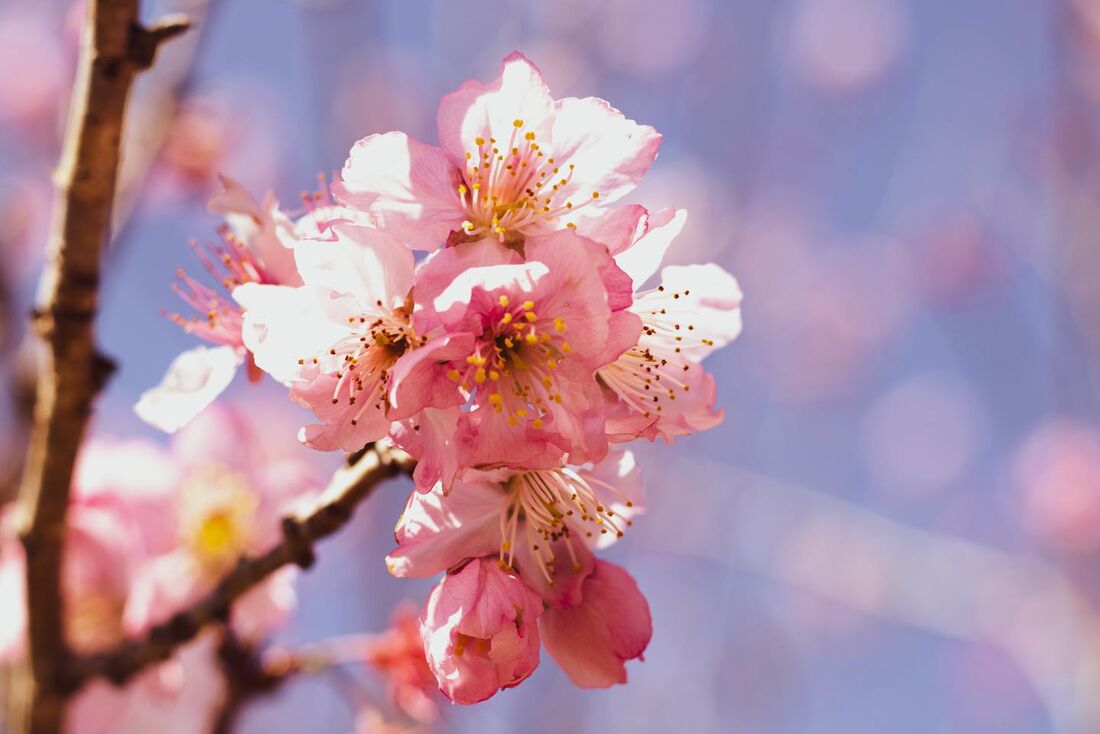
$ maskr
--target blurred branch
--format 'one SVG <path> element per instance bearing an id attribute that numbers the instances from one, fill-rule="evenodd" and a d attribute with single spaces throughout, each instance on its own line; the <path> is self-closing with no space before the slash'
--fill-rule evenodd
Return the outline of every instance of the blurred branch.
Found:
<path id="1" fill-rule="evenodd" d="M 385 480 L 411 471 L 415 463 L 405 452 L 384 446 L 372 445 L 335 473 L 319 502 L 307 515 L 285 517 L 282 524 L 282 541 L 261 556 L 242 558 L 208 595 L 150 630 L 143 638 L 125 641 L 115 648 L 76 659 L 69 670 L 68 689 L 75 690 L 92 678 L 101 676 L 121 685 L 149 665 L 168 659 L 178 648 L 196 637 L 203 628 L 213 623 L 228 622 L 233 602 L 283 567 L 292 564 L 308 569 L 315 560 L 315 543 L 339 531 L 350 519 L 355 509 Z"/>
<path id="2" fill-rule="evenodd" d="M 69 653 L 65 644 L 60 576 L 63 536 L 74 463 L 94 398 L 113 370 L 113 364 L 95 349 L 93 323 L 97 306 L 100 264 L 114 198 L 125 109 L 134 77 L 152 63 L 158 44 L 183 31 L 187 24 L 178 20 L 148 29 L 139 25 L 138 0 L 97 0 L 88 3 L 80 58 L 60 164 L 55 172 L 56 198 L 47 262 L 39 288 L 40 300 L 33 323 L 47 350 L 38 373 L 35 415 L 19 501 L 20 535 L 26 554 L 29 671 L 23 671 L 12 694 L 9 724 L 10 730 L 50 734 L 62 730 L 65 697 L 59 684 Z"/>
<path id="3" fill-rule="evenodd" d="M 239 639 L 227 624 L 218 653 L 219 663 L 225 677 L 227 689 L 211 734 L 231 734 L 245 704 L 253 698 L 276 691 L 295 671 L 289 668 L 279 671 L 268 671 L 256 649 Z"/>

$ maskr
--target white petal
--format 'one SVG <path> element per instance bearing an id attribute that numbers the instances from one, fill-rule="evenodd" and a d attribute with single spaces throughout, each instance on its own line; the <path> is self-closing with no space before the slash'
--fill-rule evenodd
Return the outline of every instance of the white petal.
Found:
<path id="1" fill-rule="evenodd" d="M 238 349 L 228 346 L 212 348 L 200 346 L 182 353 L 172 362 L 160 384 L 144 393 L 135 407 L 135 411 L 142 420 L 168 433 L 173 433 L 185 425 L 209 405 L 222 393 L 232 380 L 244 357 Z"/>

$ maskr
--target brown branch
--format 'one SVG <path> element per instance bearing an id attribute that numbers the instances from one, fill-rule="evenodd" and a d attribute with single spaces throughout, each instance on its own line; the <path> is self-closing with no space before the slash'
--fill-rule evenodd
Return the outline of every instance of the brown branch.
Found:
<path id="1" fill-rule="evenodd" d="M 63 536 L 73 467 L 94 398 L 111 372 L 114 365 L 95 350 L 93 324 L 97 306 L 101 256 L 108 231 L 119 163 L 119 151 L 127 98 L 135 75 L 151 64 L 158 44 L 183 30 L 185 24 L 174 20 L 168 27 L 145 29 L 138 24 L 138 0 L 96 0 L 88 2 L 80 59 L 59 167 L 55 174 L 56 196 L 47 260 L 39 290 L 41 297 L 34 319 L 37 332 L 47 348 L 39 370 L 35 415 L 19 499 L 20 536 L 25 549 L 28 615 L 29 669 L 17 677 L 21 685 L 9 692 L 9 731 L 55 734 L 63 727 L 65 693 L 58 684 L 69 654 L 65 643 L 60 575 Z"/>
<path id="2" fill-rule="evenodd" d="M 219 665 L 226 680 L 226 693 L 213 724 L 212 734 L 231 734 L 246 704 L 254 698 L 270 694 L 277 690 L 289 677 L 290 672 L 272 672 L 265 667 L 261 657 L 256 649 L 238 638 L 228 626 L 223 632 L 223 637 L 218 652 Z"/>
<path id="3" fill-rule="evenodd" d="M 352 463 L 336 472 L 316 507 L 306 515 L 285 517 L 282 524 L 283 537 L 279 543 L 260 556 L 242 558 L 211 592 L 187 609 L 180 611 L 163 623 L 152 627 L 144 637 L 125 641 L 112 649 L 74 659 L 68 669 L 66 690 L 75 690 L 93 677 L 103 676 L 120 685 L 148 666 L 166 660 L 181 646 L 195 638 L 202 629 L 211 624 L 227 622 L 233 602 L 282 567 L 293 564 L 307 569 L 315 560 L 314 546 L 318 541 L 335 533 L 349 521 L 355 509 L 385 479 L 411 472 L 415 462 L 402 451 L 382 446 L 372 446 L 351 459 Z"/>

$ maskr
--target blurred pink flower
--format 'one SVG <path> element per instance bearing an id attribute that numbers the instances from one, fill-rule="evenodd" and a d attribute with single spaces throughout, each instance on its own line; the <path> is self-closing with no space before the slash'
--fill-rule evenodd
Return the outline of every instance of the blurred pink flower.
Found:
<path id="1" fill-rule="evenodd" d="M 266 551 L 280 536 L 279 520 L 319 486 L 309 469 L 298 460 L 263 456 L 260 436 L 242 417 L 224 408 L 205 412 L 177 435 L 172 454 L 164 464 L 175 464 L 173 471 L 181 478 L 172 505 L 162 512 L 169 527 L 158 553 L 136 571 L 123 617 L 127 630 L 137 633 L 168 618 L 171 614 L 211 590 L 223 574 L 231 568 L 242 554 Z M 293 584 L 297 571 L 287 567 L 244 596 L 233 608 L 232 622 L 237 633 L 249 641 L 261 639 L 287 619 L 295 604 Z"/>
<path id="2" fill-rule="evenodd" d="M 164 518 L 170 515 L 176 474 L 169 454 L 154 444 L 138 441 L 119 442 L 96 440 L 84 446 L 74 479 L 73 498 L 69 512 L 63 571 L 63 589 L 66 605 L 66 637 L 75 650 L 87 653 L 121 641 L 124 630 L 124 613 L 133 584 L 150 558 L 166 543 Z M 186 734 L 207 728 L 223 687 L 214 652 L 215 639 L 208 635 L 181 649 L 173 659 L 145 671 L 121 689 L 103 681 L 93 681 L 73 699 L 66 729 L 69 734 L 101 734 L 106 731 L 131 734 L 155 729 L 166 734 Z M 25 654 L 24 558 L 21 546 L 9 533 L 4 541 L 0 575 L 0 659 L 11 662 Z"/>
<path id="3" fill-rule="evenodd" d="M 430 595 L 421 623 L 421 633 L 429 665 L 443 693 L 455 703 L 470 704 L 485 700 L 501 689 L 514 686 L 526 679 L 539 664 L 539 638 L 537 620 L 542 611 L 542 601 L 516 576 L 500 567 L 495 560 L 480 558 L 469 561 L 461 570 L 447 573 Z"/>
<path id="4" fill-rule="evenodd" d="M 1068 418 L 1055 418 L 1039 426 L 1026 440 L 1020 449 L 1014 465 L 1014 476 L 1019 496 L 1021 517 L 1024 527 L 1040 540 L 1061 551 L 1072 553 L 1086 553 L 1100 549 L 1100 428 Z"/>
<path id="5" fill-rule="evenodd" d="M 391 698 L 400 710 L 416 721 L 427 724 L 437 720 L 440 714 L 437 699 L 438 684 L 427 662 L 416 608 L 403 603 L 394 610 L 390 628 L 367 643 L 366 659 L 370 666 L 384 677 Z"/>
<path id="6" fill-rule="evenodd" d="M 548 652 L 576 685 L 585 688 L 601 688 L 628 681 L 624 662 L 641 658 L 652 636 L 652 622 L 648 604 L 633 578 L 620 566 L 598 559 L 591 574 L 585 579 L 582 589 L 582 601 L 577 605 L 563 609 L 552 607 L 546 609 L 539 622 L 543 642 Z"/>
<path id="7" fill-rule="evenodd" d="M 490 238 L 519 248 L 528 239 L 567 227 L 578 228 L 582 234 L 608 204 L 629 192 L 655 159 L 661 138 L 653 128 L 637 124 L 597 98 L 553 100 L 537 68 L 518 52 L 505 58 L 499 78 L 488 86 L 472 79 L 441 100 L 438 116 L 440 147 L 426 145 L 397 132 L 369 136 L 356 144 L 333 190 L 341 201 L 367 212 L 375 222 L 413 248 L 433 250 L 446 241 L 451 244 Z"/>

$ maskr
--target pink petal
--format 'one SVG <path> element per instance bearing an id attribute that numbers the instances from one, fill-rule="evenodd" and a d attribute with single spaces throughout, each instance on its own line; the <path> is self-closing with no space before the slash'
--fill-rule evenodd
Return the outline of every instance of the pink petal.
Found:
<path id="1" fill-rule="evenodd" d="M 211 348 L 200 346 L 184 352 L 173 360 L 161 382 L 158 386 L 144 392 L 135 407 L 135 411 L 142 420 L 167 433 L 174 433 L 193 419 L 216 399 L 229 385 L 243 361 L 242 350 L 229 346 Z"/>
<path id="2" fill-rule="evenodd" d="M 509 145 L 518 129 L 515 123 L 520 121 L 524 131 L 533 131 L 538 140 L 549 140 L 554 112 L 554 102 L 538 68 L 520 53 L 514 52 L 504 59 L 498 78 L 488 85 L 474 79 L 467 81 L 455 91 L 442 97 L 438 111 L 437 120 L 440 144 L 455 165 L 466 166 L 466 151 L 477 152 L 476 138 L 495 139 L 502 145 Z"/>
<path id="3" fill-rule="evenodd" d="M 447 377 L 449 360 L 462 359 L 472 352 L 474 338 L 471 334 L 463 333 L 439 337 L 403 356 L 397 362 L 392 371 L 390 397 L 391 409 L 389 415 L 392 420 L 402 420 L 413 416 L 427 407 L 442 408 L 461 406 L 465 401 L 456 383 Z"/>
<path id="4" fill-rule="evenodd" d="M 576 685 L 586 688 L 600 688 L 627 681 L 624 662 L 641 657 L 652 636 L 652 622 L 648 605 L 633 579 L 619 566 L 600 560 L 584 584 L 583 601 L 577 606 L 566 609 L 548 608 L 541 617 L 540 626 L 543 642 L 548 652 Z"/>
<path id="5" fill-rule="evenodd" d="M 363 394 L 356 403 L 350 403 L 346 398 L 333 403 L 338 379 L 335 374 L 325 373 L 310 381 L 293 384 L 290 390 L 290 399 L 312 410 L 322 423 L 304 426 L 299 433 L 299 440 L 309 447 L 323 451 L 356 451 L 368 443 L 379 439 L 387 434 L 390 424 L 383 405 L 378 407 L 377 403 L 384 396 Z"/>
<path id="6" fill-rule="evenodd" d="M 456 483 L 454 491 L 445 496 L 438 489 L 427 493 L 412 492 L 394 531 L 399 547 L 386 557 L 387 568 L 393 575 L 401 577 L 421 577 L 434 575 L 467 559 L 498 553 L 501 541 L 500 528 L 500 511 L 506 496 L 496 483 L 473 481 Z"/>
<path id="7" fill-rule="evenodd" d="M 399 131 L 366 137 L 355 144 L 338 180 L 333 185 L 334 194 L 340 200 L 369 214 L 377 226 L 392 234 L 410 248 L 430 250 L 440 247 L 452 230 L 459 228 L 465 216 L 457 191 L 461 174 L 441 150 L 412 139 Z"/>
<path id="8" fill-rule="evenodd" d="M 295 247 L 294 253 L 298 269 L 306 285 L 327 289 L 339 293 L 352 295 L 364 306 L 376 305 L 380 300 L 385 307 L 392 307 L 403 303 L 413 282 L 414 258 L 411 252 L 389 234 L 371 227 L 337 223 L 331 230 L 332 237 L 328 240 L 304 240 Z"/>
<path id="9" fill-rule="evenodd" d="M 444 494 L 449 493 L 460 470 L 455 442 L 459 412 L 458 408 L 444 409 L 425 408 L 416 418 L 393 424 L 391 436 L 397 445 L 418 460 L 413 476 L 417 492 L 427 492 L 433 490 L 438 485 Z"/>
<path id="10" fill-rule="evenodd" d="M 577 201 L 589 201 L 597 191 L 601 202 L 612 202 L 630 192 L 655 160 L 662 138 L 653 127 L 636 124 L 603 100 L 591 97 L 582 99 L 570 98 L 559 100 L 556 104 L 552 135 L 555 160 L 567 161 L 574 166 L 570 180 L 557 194 L 564 199 L 572 198 Z"/>

